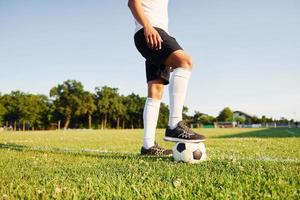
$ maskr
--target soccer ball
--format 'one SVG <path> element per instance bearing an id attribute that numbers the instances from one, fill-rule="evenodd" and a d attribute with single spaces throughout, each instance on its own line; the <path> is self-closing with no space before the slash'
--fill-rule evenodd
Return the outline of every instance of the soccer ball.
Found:
<path id="1" fill-rule="evenodd" d="M 204 143 L 188 143 L 178 142 L 173 148 L 173 156 L 175 161 L 181 161 L 194 164 L 206 160 L 206 151 Z"/>

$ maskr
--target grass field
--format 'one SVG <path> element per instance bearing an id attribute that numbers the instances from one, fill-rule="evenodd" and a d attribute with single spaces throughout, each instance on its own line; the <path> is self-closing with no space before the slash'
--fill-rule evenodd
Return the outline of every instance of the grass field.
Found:
<path id="1" fill-rule="evenodd" d="M 209 138 L 206 142 L 208 160 L 197 165 L 174 162 L 171 157 L 143 157 L 139 155 L 142 137 L 142 130 L 114 130 L 92 131 L 65 131 L 31 132 L 0 132 L 0 199 L 47 199 L 51 198 L 62 199 L 300 199 L 300 129 L 198 129 Z M 166 147 L 172 147 L 173 143 L 162 142 L 163 130 L 158 130 L 157 142 Z"/>

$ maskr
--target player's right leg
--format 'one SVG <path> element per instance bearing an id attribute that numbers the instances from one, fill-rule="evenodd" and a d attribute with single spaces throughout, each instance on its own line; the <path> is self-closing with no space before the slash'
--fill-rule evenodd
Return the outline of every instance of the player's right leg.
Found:
<path id="1" fill-rule="evenodd" d="M 149 48 L 142 29 L 137 32 L 134 37 L 136 46 L 138 50 L 141 54 L 146 60 L 146 66 L 147 82 L 154 80 L 162 80 L 164 85 L 169 84 L 170 72 L 170 67 L 175 68 L 171 80 L 172 81 L 171 88 L 174 88 L 174 95 L 175 97 L 177 92 L 188 85 L 186 80 L 185 82 L 179 78 L 188 79 L 192 65 L 191 60 L 183 50 L 177 42 L 175 38 L 170 36 L 167 32 L 159 28 L 156 28 L 161 37 L 163 41 L 162 45 L 162 49 L 158 50 L 154 50 Z M 176 125 L 177 130 L 171 129 L 167 132 L 173 134 L 166 134 L 167 137 L 164 139 L 171 141 L 179 141 L 181 136 L 192 142 L 197 142 L 200 140 L 195 140 L 194 136 L 191 136 L 192 132 L 189 128 L 182 123 L 177 123 L 178 119 L 173 120 Z M 183 103 L 182 99 L 184 99 L 185 95 L 185 90 L 184 94 L 180 94 L 181 98 L 176 97 L 171 99 L 175 101 L 170 108 L 171 113 L 180 113 L 180 117 L 182 115 L 182 111 Z M 177 124 L 180 125 L 177 128 Z M 188 69 L 183 68 L 187 67 Z M 176 112 L 172 111 L 177 110 Z"/>
<path id="2" fill-rule="evenodd" d="M 182 118 L 182 112 L 188 84 L 191 73 L 192 66 L 193 66 L 191 57 L 186 54 L 183 50 L 177 50 L 170 55 L 166 60 L 164 64 L 167 66 L 171 66 L 174 70 L 170 80 L 169 91 L 170 104 L 169 107 L 170 112 L 169 117 L 169 126 L 166 130 L 165 137 L 164 139 L 167 141 L 180 142 L 201 142 L 205 140 L 205 136 L 194 132 L 187 126 L 183 123 Z"/>

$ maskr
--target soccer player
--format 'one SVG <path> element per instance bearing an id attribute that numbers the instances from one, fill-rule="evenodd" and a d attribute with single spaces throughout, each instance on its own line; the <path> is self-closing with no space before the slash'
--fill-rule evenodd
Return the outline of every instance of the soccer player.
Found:
<path id="1" fill-rule="evenodd" d="M 129 0 L 128 5 L 135 19 L 136 28 L 134 38 L 136 47 L 141 54 L 145 58 L 147 85 L 148 83 L 148 97 L 146 101 L 143 114 L 144 128 L 144 139 L 141 151 L 141 155 L 170 155 L 172 151 L 161 147 L 155 143 L 155 133 L 164 86 L 169 84 L 169 111 L 170 111 L 168 128 L 166 130 L 164 140 L 176 142 L 201 142 L 205 140 L 205 136 L 195 133 L 182 122 L 182 112 L 188 84 L 193 64 L 191 58 L 182 48 L 177 42 L 175 38 L 170 35 L 168 29 L 168 0 Z M 170 71 L 172 71 L 172 75 L 170 79 Z"/>

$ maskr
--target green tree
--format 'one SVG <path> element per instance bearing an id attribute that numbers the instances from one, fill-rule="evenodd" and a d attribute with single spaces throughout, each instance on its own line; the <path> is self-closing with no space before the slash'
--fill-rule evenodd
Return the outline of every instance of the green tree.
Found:
<path id="1" fill-rule="evenodd" d="M 244 124 L 246 120 L 244 120 L 246 119 L 240 116 L 237 116 L 237 118 L 236 116 L 234 120 L 239 124 Z"/>
<path id="2" fill-rule="evenodd" d="M 200 118 L 202 115 L 206 115 L 205 114 L 198 111 L 195 111 L 194 115 L 193 116 L 193 123 L 199 123 L 200 122 Z"/>
<path id="3" fill-rule="evenodd" d="M 20 122 L 21 119 L 23 114 L 21 106 L 24 99 L 25 93 L 24 93 L 20 91 L 13 91 L 9 94 L 6 94 L 1 97 L 1 101 L 3 106 L 5 107 L 6 111 L 4 118 L 5 121 L 10 123 L 10 125 L 13 125 L 13 129 L 16 130 L 17 128 L 17 123 Z"/>
<path id="4" fill-rule="evenodd" d="M 188 124 L 192 123 L 193 119 L 191 115 L 190 117 L 188 114 L 188 107 L 186 106 L 184 106 L 183 109 L 182 117 L 186 124 Z"/>
<path id="5" fill-rule="evenodd" d="M 248 124 L 252 124 L 252 118 L 246 118 L 245 123 Z"/>
<path id="6" fill-rule="evenodd" d="M 28 94 L 18 91 L 13 91 L 9 94 L 4 95 L 1 99 L 2 104 L 6 107 L 6 113 L 4 117 L 6 121 L 14 124 L 14 130 L 18 121 L 22 126 L 22 130 L 26 130 L 26 124 L 28 124 L 33 130 L 35 127 L 39 128 L 46 127 L 47 123 L 45 116 L 47 114 L 49 107 L 49 103 L 48 98 L 44 95 L 38 95 Z"/>
<path id="7" fill-rule="evenodd" d="M 210 125 L 214 123 L 216 121 L 215 117 L 211 116 L 208 115 L 200 112 L 199 111 L 195 111 L 195 113 L 193 117 L 192 118 L 193 123 L 206 125 Z"/>
<path id="8" fill-rule="evenodd" d="M 88 128 L 91 129 L 92 127 L 92 116 L 96 108 L 95 102 L 93 94 L 87 91 L 84 91 L 83 94 L 81 104 L 81 113 L 86 114 L 87 114 L 88 118 Z"/>
<path id="9" fill-rule="evenodd" d="M 84 96 L 84 92 L 83 85 L 79 82 L 75 80 L 68 80 L 64 82 L 62 83 L 64 84 L 59 84 L 51 89 L 50 92 L 50 97 L 54 98 L 53 104 L 54 104 L 57 111 L 62 114 L 65 118 L 64 130 L 68 128 L 71 120 L 72 115 L 76 116 L 80 116 L 82 113 L 83 102 L 84 100 L 82 97 Z"/>
<path id="10" fill-rule="evenodd" d="M 255 116 L 253 116 L 252 119 L 251 119 L 253 124 L 259 124 L 263 121 L 262 120 Z"/>
<path id="11" fill-rule="evenodd" d="M 218 117 L 217 116 L 218 121 L 223 122 L 232 122 L 233 120 L 233 114 L 232 110 L 228 107 L 227 107 L 223 109 L 220 113 Z"/>
<path id="12" fill-rule="evenodd" d="M 211 125 L 215 122 L 215 118 L 212 116 L 206 115 L 202 115 L 200 118 L 200 119 L 201 124 L 207 125 Z"/>
<path id="13" fill-rule="evenodd" d="M 7 112 L 5 108 L 2 104 L 1 99 L 1 95 L 0 97 L 0 127 L 2 125 L 4 117 L 6 113 Z"/>
<path id="14" fill-rule="evenodd" d="M 20 119 L 22 122 L 22 129 L 25 130 L 26 122 L 27 122 L 32 129 L 34 131 L 35 127 L 41 129 L 42 127 L 46 128 L 45 120 L 45 116 L 48 112 L 49 107 L 48 106 L 49 101 L 48 100 L 47 96 L 43 95 L 42 95 L 25 94 L 21 99 L 20 106 L 19 104 L 21 113 Z"/>
<path id="15" fill-rule="evenodd" d="M 168 126 L 169 116 L 169 110 L 168 106 L 164 103 L 162 101 L 160 108 L 159 117 L 157 125 L 158 128 L 166 128 Z"/>
<path id="16" fill-rule="evenodd" d="M 96 87 L 95 89 L 95 93 L 96 105 L 98 113 L 101 119 L 101 128 L 107 128 L 108 121 L 109 119 L 113 119 L 119 121 L 119 118 L 125 110 L 124 105 L 123 107 L 122 99 L 119 94 L 117 88 L 113 88 L 106 86 L 101 87 L 103 88 Z"/>
<path id="17" fill-rule="evenodd" d="M 263 115 L 261 119 L 262 124 L 265 125 L 266 125 L 267 121 L 267 119 L 265 115 Z"/>
<path id="18" fill-rule="evenodd" d="M 119 129 L 120 127 L 120 121 L 125 119 L 126 109 L 125 105 L 124 104 L 124 96 L 120 96 L 118 93 L 115 97 L 114 102 L 111 106 L 112 108 L 112 114 L 111 116 L 114 121 L 117 121 L 116 128 Z"/>
<path id="19" fill-rule="evenodd" d="M 279 124 L 285 124 L 283 125 L 289 124 L 289 120 L 283 117 L 281 117 L 278 121 Z"/>
<path id="20" fill-rule="evenodd" d="M 126 113 L 125 117 L 129 124 L 129 127 L 133 129 L 134 128 L 139 128 L 143 126 L 143 121 L 142 123 L 143 117 L 143 112 L 144 106 L 146 99 L 145 97 L 141 97 L 138 95 L 133 93 L 125 97 L 124 102 L 124 104 L 126 108 Z"/>

